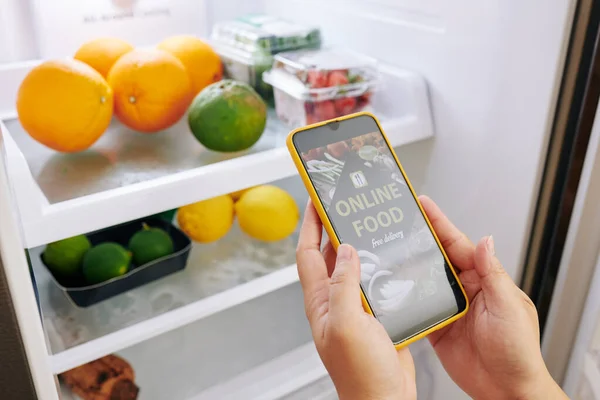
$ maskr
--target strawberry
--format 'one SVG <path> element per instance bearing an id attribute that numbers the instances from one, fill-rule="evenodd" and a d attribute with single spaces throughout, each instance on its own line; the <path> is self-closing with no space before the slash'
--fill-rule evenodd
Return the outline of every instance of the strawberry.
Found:
<path id="1" fill-rule="evenodd" d="M 305 101 L 304 104 L 304 109 L 307 115 L 308 114 L 312 114 L 314 111 L 314 103 L 310 101 Z"/>
<path id="2" fill-rule="evenodd" d="M 358 111 L 362 110 L 367 107 L 369 103 L 366 101 L 365 101 L 359 97 L 358 96 L 357 101 L 356 110 Z"/>
<path id="3" fill-rule="evenodd" d="M 326 71 L 308 71 L 307 77 L 307 81 L 311 88 L 320 88 L 327 87 L 328 81 L 328 75 Z"/>
<path id="4" fill-rule="evenodd" d="M 306 118 L 306 124 L 308 125 L 316 123 L 321 121 L 313 114 L 311 114 L 307 113 Z"/>
<path id="5" fill-rule="evenodd" d="M 314 103 L 315 111 L 315 115 L 318 119 L 320 121 L 328 120 L 336 117 L 337 113 L 333 101 L 329 100 L 324 101 Z"/>
<path id="6" fill-rule="evenodd" d="M 332 72 L 329 75 L 328 82 L 328 87 L 345 85 L 349 83 L 349 81 L 346 73 L 337 70 Z"/>
<path id="7" fill-rule="evenodd" d="M 372 94 L 371 92 L 367 92 L 358 97 L 362 100 L 360 101 L 368 102 L 370 101 Z"/>
<path id="8" fill-rule="evenodd" d="M 338 115 L 344 115 L 349 114 L 353 112 L 357 104 L 356 98 L 352 97 L 346 97 L 344 98 L 337 99 L 333 102 L 335 102 L 335 107 L 338 113 Z"/>

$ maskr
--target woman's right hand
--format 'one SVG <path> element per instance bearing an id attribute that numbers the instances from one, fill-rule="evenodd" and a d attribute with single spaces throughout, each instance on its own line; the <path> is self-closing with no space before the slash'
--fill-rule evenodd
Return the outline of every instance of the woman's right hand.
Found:
<path id="1" fill-rule="evenodd" d="M 494 254 L 494 244 L 491 236 L 481 239 L 476 246 L 460 231 L 454 226 L 431 199 L 421 195 L 420 201 L 434 229 L 452 264 L 456 268 L 470 302 L 470 309 L 464 317 L 452 324 L 429 335 L 429 339 L 448 374 L 462 390 L 475 399 L 568 399 L 550 375 L 541 356 L 539 326 L 535 306 L 525 293 L 516 286 Z"/>

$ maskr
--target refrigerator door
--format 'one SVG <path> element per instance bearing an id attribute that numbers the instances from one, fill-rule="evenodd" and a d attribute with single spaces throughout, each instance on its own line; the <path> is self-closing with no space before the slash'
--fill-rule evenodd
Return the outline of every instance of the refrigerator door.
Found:
<path id="1" fill-rule="evenodd" d="M 42 398 L 49 400 L 57 399 L 56 386 L 48 361 L 46 344 L 31 277 L 21 237 L 21 232 L 18 226 L 17 209 L 12 197 L 8 178 L 9 174 L 6 168 L 6 156 L 2 122 L 0 121 L 0 308 L 0 352 L 2 359 L 0 366 L 0 387 L 20 399 L 33 399 Z"/>
<path id="2" fill-rule="evenodd" d="M 600 92 L 600 54 L 596 48 L 600 34 L 600 4 L 588 1 L 580 1 L 578 6 L 574 21 L 557 108 L 535 213 L 532 224 L 531 233 L 521 284 L 522 289 L 530 296 L 537 308 L 541 333 L 544 333 L 550 305 L 553 299 L 555 285 L 562 256 L 569 257 L 569 249 L 565 246 L 569 232 L 569 224 L 572 217 L 576 217 L 578 212 L 574 207 L 594 123 Z M 570 310 L 581 308 L 575 303 L 582 300 L 586 291 L 581 291 L 568 299 L 570 303 Z M 563 346 L 555 351 L 568 355 L 568 350 Z M 573 330 L 577 324 L 565 324 Z M 557 297 L 564 296 L 560 292 Z"/>
<path id="3" fill-rule="evenodd" d="M 578 328 L 586 330 L 585 326 L 595 325 L 595 317 L 585 315 L 587 309 L 595 307 L 598 311 L 598 298 L 594 299 L 593 279 L 595 273 L 600 246 L 600 211 L 598 207 L 600 199 L 600 109 L 597 108 L 587 151 L 573 207 L 573 211 L 557 276 L 547 320 L 543 335 L 542 348 L 545 359 L 550 372 L 557 381 L 561 382 L 571 371 L 567 368 L 569 361 L 577 359 L 577 347 L 587 348 L 589 340 L 582 339 L 583 343 L 576 343 L 577 335 L 586 335 L 578 330 Z M 578 361 L 571 361 L 571 366 L 578 363 Z M 600 279 L 596 275 L 595 280 Z"/>
<path id="4" fill-rule="evenodd" d="M 600 259 L 598 259 L 595 268 L 594 276 L 591 282 L 590 289 L 585 308 L 583 312 L 576 339 L 572 349 L 570 361 L 565 376 L 563 387 L 569 397 L 575 400 L 600 400 L 600 278 Z"/>

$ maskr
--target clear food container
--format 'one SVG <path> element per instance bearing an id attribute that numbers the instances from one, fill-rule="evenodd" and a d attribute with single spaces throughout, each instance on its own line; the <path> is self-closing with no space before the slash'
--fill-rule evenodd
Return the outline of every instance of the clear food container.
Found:
<path id="1" fill-rule="evenodd" d="M 226 22 L 216 24 L 212 32 L 211 41 L 213 46 L 223 62 L 225 74 L 229 78 L 245 82 L 253 86 L 262 97 L 269 102 L 272 102 L 273 92 L 272 87 L 263 81 L 261 74 L 272 67 L 274 55 L 280 52 L 308 48 L 319 48 L 321 43 L 320 29 L 313 27 L 309 27 L 266 15 L 253 15 Z"/>
<path id="2" fill-rule="evenodd" d="M 263 80 L 273 86 L 276 110 L 277 114 L 282 121 L 294 128 L 326 120 L 361 111 L 370 110 L 371 98 L 377 86 L 378 78 L 377 62 L 370 57 L 338 49 L 323 49 L 321 50 L 305 50 L 281 53 L 275 56 L 273 68 L 263 74 Z"/>

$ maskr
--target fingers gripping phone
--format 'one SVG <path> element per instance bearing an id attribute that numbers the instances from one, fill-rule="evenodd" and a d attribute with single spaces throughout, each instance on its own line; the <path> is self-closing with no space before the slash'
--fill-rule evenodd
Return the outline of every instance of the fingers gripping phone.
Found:
<path id="1" fill-rule="evenodd" d="M 328 235 L 336 249 L 342 242 L 352 245 L 358 252 L 361 264 L 361 288 L 364 308 L 381 322 L 397 348 L 401 348 L 462 317 L 468 309 L 468 302 L 463 288 L 425 214 L 403 169 L 376 118 L 368 113 L 359 113 L 293 130 L 287 138 L 287 146 Z"/>

